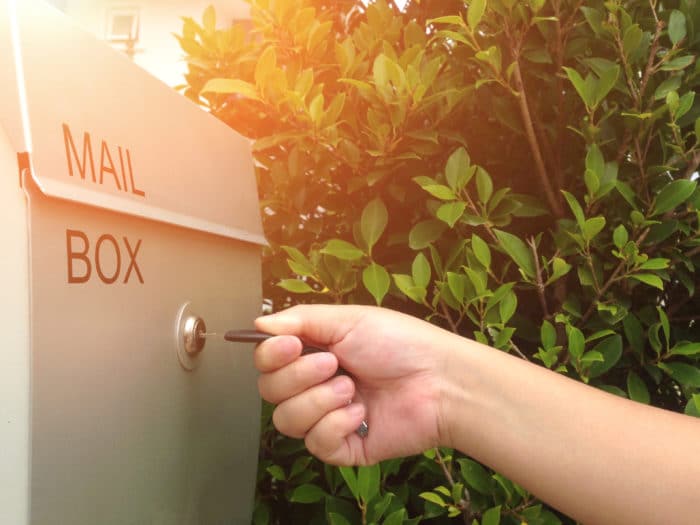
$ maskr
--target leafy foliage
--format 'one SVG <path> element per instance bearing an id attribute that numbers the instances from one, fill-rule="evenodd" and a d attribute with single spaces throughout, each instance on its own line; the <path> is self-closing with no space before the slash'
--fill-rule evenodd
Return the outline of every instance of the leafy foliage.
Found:
<path id="1" fill-rule="evenodd" d="M 486 0 L 426 0 L 409 2 L 403 11 L 387 3 L 251 0 L 253 30 L 237 26 L 217 31 L 213 9 L 206 10 L 202 24 L 186 18 L 180 39 L 189 67 L 184 93 L 253 141 L 265 230 L 271 245 L 264 258 L 265 297 L 276 310 L 297 302 L 346 302 L 380 304 L 408 312 L 611 393 L 696 416 L 700 415 L 700 346 L 697 326 L 696 269 L 700 263 L 697 172 L 700 161 L 700 102 L 694 99 L 700 79 L 700 4 L 691 0 L 670 1 Z M 270 406 L 265 406 L 255 523 L 403 523 L 464 521 L 485 524 L 570 522 L 509 480 L 452 450 L 428 450 L 423 455 L 357 469 L 328 467 L 308 456 L 301 442 L 279 436 L 270 425 Z"/>

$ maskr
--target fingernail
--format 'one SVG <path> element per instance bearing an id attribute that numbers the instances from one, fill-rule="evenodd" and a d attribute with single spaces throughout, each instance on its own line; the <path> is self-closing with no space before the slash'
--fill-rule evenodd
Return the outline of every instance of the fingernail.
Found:
<path id="1" fill-rule="evenodd" d="M 349 395 L 352 391 L 352 383 L 346 378 L 341 377 L 336 380 L 333 385 L 333 391 L 340 396 L 344 396 Z"/>

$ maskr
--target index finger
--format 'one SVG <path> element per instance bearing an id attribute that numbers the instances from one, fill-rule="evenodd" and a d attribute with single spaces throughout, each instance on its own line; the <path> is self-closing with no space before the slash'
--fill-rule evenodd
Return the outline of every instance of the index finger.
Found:
<path id="1" fill-rule="evenodd" d="M 271 337 L 259 344 L 254 353 L 254 362 L 256 367 L 260 372 L 265 373 L 272 372 L 287 365 L 297 359 L 302 353 L 302 344 L 298 337 L 285 335 Z"/>
<path id="2" fill-rule="evenodd" d="M 255 320 L 256 328 L 264 332 L 275 334 L 287 334 L 299 336 L 306 341 L 328 347 L 342 341 L 367 311 L 367 307 L 359 307 L 355 305 L 332 305 L 315 304 L 311 305 L 298 305 L 276 313 L 260 317 Z"/>

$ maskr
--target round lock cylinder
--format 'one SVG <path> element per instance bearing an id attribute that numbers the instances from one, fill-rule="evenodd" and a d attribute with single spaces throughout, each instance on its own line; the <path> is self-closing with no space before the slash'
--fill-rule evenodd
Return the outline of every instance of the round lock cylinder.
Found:
<path id="1" fill-rule="evenodd" d="M 192 371 L 198 366 L 201 361 L 200 354 L 204 348 L 206 341 L 206 325 L 204 320 L 194 310 L 190 302 L 186 302 L 180 309 L 177 315 L 175 328 L 176 348 L 178 360 L 185 370 Z"/>
<path id="2" fill-rule="evenodd" d="M 203 350 L 206 340 L 205 336 L 206 330 L 206 326 L 204 321 L 201 317 L 195 316 L 190 316 L 185 319 L 183 333 L 185 350 L 190 356 L 194 356 Z"/>

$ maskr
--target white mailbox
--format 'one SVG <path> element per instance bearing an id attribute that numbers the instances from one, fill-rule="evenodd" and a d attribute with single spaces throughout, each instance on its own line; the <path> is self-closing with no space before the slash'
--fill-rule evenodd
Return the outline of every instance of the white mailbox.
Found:
<path id="1" fill-rule="evenodd" d="M 249 144 L 230 129 L 132 64 L 127 58 L 75 28 L 62 14 L 44 3 L 27 0 L 0 0 L 0 206 L 2 210 L 0 281 L 3 342 L 0 351 L 0 523 L 11 525 L 38 524 L 237 524 L 250 522 L 257 462 L 260 411 L 251 347 L 209 340 L 200 354 L 183 353 L 183 326 L 189 316 L 199 315 L 210 328 L 249 327 L 261 306 L 260 245 L 264 244 Z"/>

